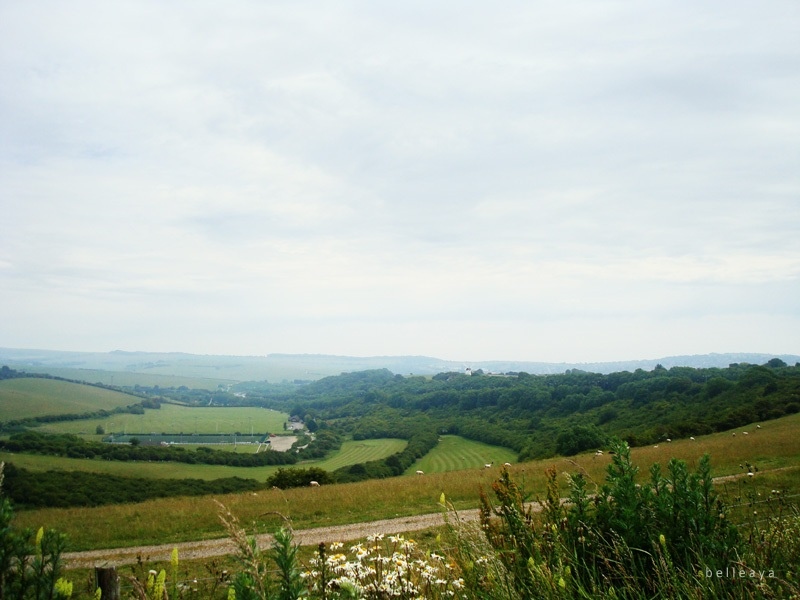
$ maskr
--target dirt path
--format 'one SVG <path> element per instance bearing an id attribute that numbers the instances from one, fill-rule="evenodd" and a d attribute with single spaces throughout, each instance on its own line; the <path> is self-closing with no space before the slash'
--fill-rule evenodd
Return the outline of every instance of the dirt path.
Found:
<path id="1" fill-rule="evenodd" d="M 169 561 L 173 548 L 177 548 L 181 560 L 201 559 L 236 553 L 236 549 L 229 538 L 128 548 L 63 553 L 62 557 L 68 569 L 77 568 L 92 568 L 96 566 L 116 566 L 136 563 L 139 556 L 146 562 Z M 381 533 L 388 535 L 421 530 L 444 525 L 444 517 L 442 513 L 428 514 L 375 521 L 294 531 L 294 540 L 304 546 L 337 541 L 345 542 L 364 538 L 370 535 Z M 478 509 L 473 509 L 457 513 L 462 521 L 478 520 Z M 260 547 L 268 546 L 272 539 L 272 535 L 264 534 L 256 537 Z"/>
<path id="2" fill-rule="evenodd" d="M 183 560 L 202 559 L 236 553 L 236 548 L 228 537 L 219 539 L 127 548 L 64 553 L 63 557 L 67 568 L 92 568 L 96 566 L 115 566 L 136 563 L 139 556 L 146 562 L 169 561 L 173 548 L 178 548 L 179 557 Z M 360 523 L 293 531 L 296 543 L 305 546 L 316 545 L 322 542 L 328 543 L 336 541 L 345 542 L 364 538 L 370 535 L 381 533 L 388 535 L 427 529 L 444 525 L 443 512 Z M 478 519 L 478 509 L 459 511 L 458 516 L 461 521 L 473 521 Z M 256 537 L 260 547 L 266 547 L 271 543 L 272 535 L 263 534 Z M 745 473 L 713 478 L 716 483 L 723 482 L 745 477 Z M 781 467 L 770 471 L 790 470 L 798 467 Z M 534 510 L 538 510 L 540 505 L 533 503 Z"/>

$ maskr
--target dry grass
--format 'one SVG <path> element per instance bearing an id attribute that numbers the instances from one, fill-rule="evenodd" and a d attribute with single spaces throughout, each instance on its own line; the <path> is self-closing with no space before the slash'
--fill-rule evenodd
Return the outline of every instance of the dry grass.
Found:
<path id="1" fill-rule="evenodd" d="M 259 530 L 278 528 L 279 522 L 269 513 L 278 512 L 292 519 L 294 527 L 300 529 L 438 511 L 438 498 L 444 492 L 457 509 L 477 507 L 479 489 L 488 489 L 500 471 L 500 467 L 485 469 L 403 477 L 357 483 L 287 490 L 270 490 L 254 494 L 241 494 L 215 497 L 241 519 L 244 525 L 256 524 Z M 56 528 L 68 535 L 71 550 L 119 547 L 221 537 L 225 534 L 217 517 L 217 509 L 211 497 L 165 499 L 137 504 L 102 507 L 91 509 L 51 509 L 21 512 L 16 516 L 19 526 Z M 704 453 L 710 453 L 715 476 L 741 473 L 740 463 L 748 462 L 759 466 L 760 470 L 800 466 L 800 414 L 761 424 L 761 429 L 747 428 L 749 435 L 716 434 L 692 440 L 677 440 L 654 447 L 633 449 L 632 456 L 644 476 L 652 462 L 666 464 L 672 456 L 684 460 L 693 468 Z M 513 465 L 509 471 L 533 495 L 543 495 L 545 483 L 543 471 L 552 465 L 560 472 L 582 470 L 595 482 L 602 483 L 610 457 L 589 454 L 567 459 L 561 458 Z M 785 477 L 787 482 L 797 482 L 797 478 Z"/>

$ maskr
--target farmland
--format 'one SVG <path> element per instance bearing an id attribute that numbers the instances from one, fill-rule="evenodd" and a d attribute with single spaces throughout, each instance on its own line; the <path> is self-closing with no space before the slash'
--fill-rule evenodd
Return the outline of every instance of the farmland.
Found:
<path id="1" fill-rule="evenodd" d="M 384 458 L 403 450 L 407 444 L 406 440 L 394 439 L 370 439 L 354 441 L 352 440 L 343 442 L 341 450 L 334 455 L 323 460 L 303 463 L 303 466 L 312 465 L 330 471 L 346 466 Z"/>
<path id="2" fill-rule="evenodd" d="M 110 410 L 136 403 L 138 399 L 131 395 L 96 387 L 58 380 L 39 378 L 21 378 L 0 380 L 0 421 L 48 415 L 94 412 L 100 410 Z"/>
<path id="3" fill-rule="evenodd" d="M 245 522 L 259 522 L 261 527 L 278 525 L 259 517 L 274 510 L 291 518 L 296 529 L 437 511 L 441 492 L 460 509 L 476 507 L 479 489 L 488 489 L 502 469 L 496 466 L 490 469 L 475 469 L 325 486 L 319 489 L 266 490 L 254 496 L 245 494 L 218 497 Z M 89 508 L 29 510 L 16 515 L 20 526 L 53 526 L 69 535 L 71 550 L 161 543 L 218 537 L 224 535 L 216 516 L 216 509 L 210 498 L 168 498 L 136 504 Z M 752 487 L 752 493 L 777 488 L 797 494 L 800 490 L 800 414 L 765 423 L 757 432 L 749 426 L 750 436 L 722 433 L 650 447 L 633 449 L 632 455 L 643 479 L 647 477 L 647 467 L 655 461 L 664 466 L 672 457 L 684 459 L 692 469 L 705 452 L 711 453 L 713 476 L 744 475 L 739 463 L 746 461 L 760 466 L 761 471 L 753 481 L 743 478 L 722 484 L 722 489 L 730 492 L 731 499 L 744 496 L 741 485 Z M 556 458 L 512 465 L 510 471 L 534 497 L 544 495 L 546 467 L 555 467 L 558 473 L 583 471 L 590 481 L 601 482 L 610 461 L 608 456 L 599 457 L 588 453 L 568 459 Z M 561 487 L 566 489 L 566 478 L 559 476 Z M 204 465 L 203 470 L 216 468 Z"/>
<path id="4" fill-rule="evenodd" d="M 516 454 L 512 450 L 466 439 L 458 436 L 450 435 L 441 436 L 439 443 L 433 450 L 420 459 L 405 472 L 412 475 L 417 470 L 421 470 L 426 473 L 440 473 L 459 470 L 484 468 L 486 464 L 502 465 L 506 462 L 516 462 Z"/>
<path id="5" fill-rule="evenodd" d="M 234 477 L 263 481 L 277 470 L 278 466 L 252 467 L 236 467 L 168 462 L 125 462 L 94 460 L 0 452 L 0 461 L 13 462 L 16 466 L 39 472 L 50 470 L 79 471 L 159 479 L 187 478 L 209 480 L 221 478 Z M 359 441 L 346 441 L 335 455 L 320 461 L 308 461 L 301 463 L 302 467 L 314 466 L 330 470 L 370 460 L 380 459 L 402 450 L 406 444 L 405 440 L 386 439 Z M 236 452 L 253 452 L 257 445 L 237 445 Z"/>
<path id="6" fill-rule="evenodd" d="M 109 386 L 132 387 L 137 385 L 150 387 L 157 386 L 164 388 L 185 386 L 189 388 L 214 390 L 221 386 L 226 387 L 236 382 L 237 380 L 198 376 L 186 376 L 145 372 L 113 371 L 94 369 L 59 367 L 37 367 L 25 367 L 25 371 L 29 373 L 42 373 L 65 379 L 91 383 L 99 383 Z"/>
<path id="7" fill-rule="evenodd" d="M 53 423 L 40 427 L 39 431 L 55 433 L 94 434 L 97 426 L 101 426 L 107 433 L 134 434 L 150 433 L 187 434 L 251 434 L 282 433 L 289 414 L 257 407 L 188 407 L 171 404 L 162 404 L 159 410 L 145 410 L 144 414 L 119 414 L 100 419 L 93 419 Z"/>

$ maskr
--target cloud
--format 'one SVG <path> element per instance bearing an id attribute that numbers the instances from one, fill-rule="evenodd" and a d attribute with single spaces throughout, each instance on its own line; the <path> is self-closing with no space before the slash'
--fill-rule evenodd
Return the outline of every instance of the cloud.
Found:
<path id="1" fill-rule="evenodd" d="M 233 2 L 217 7 L 193 3 L 79 3 L 6 4 L 0 8 L 0 235 L 0 309 L 18 324 L 0 345 L 113 348 L 215 351 L 197 330 L 214 331 L 214 341 L 229 354 L 283 351 L 434 354 L 457 359 L 462 351 L 531 359 L 526 335 L 570 361 L 587 326 L 619 340 L 606 356 L 599 342 L 592 358 L 628 358 L 678 347 L 676 330 L 687 335 L 683 349 L 759 350 L 778 334 L 751 325 L 779 322 L 783 332 L 800 333 L 800 316 L 787 298 L 797 297 L 800 262 L 797 155 L 800 52 L 795 41 L 800 12 L 794 3 L 708 5 L 584 3 L 569 8 L 547 3 L 512 3 L 501 10 L 474 4 L 401 5 Z M 798 352 L 787 336 L 774 351 Z M 616 336 L 616 329 L 635 328 L 638 335 Z"/>

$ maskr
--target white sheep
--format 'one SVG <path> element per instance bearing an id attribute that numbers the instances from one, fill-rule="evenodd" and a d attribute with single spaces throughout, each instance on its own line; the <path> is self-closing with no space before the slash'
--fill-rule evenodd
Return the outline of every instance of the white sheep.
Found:
<path id="1" fill-rule="evenodd" d="M 310 484 L 308 484 L 312 487 L 318 487 L 320 486 L 319 482 L 315 481 L 310 481 Z"/>
<path id="2" fill-rule="evenodd" d="M 416 475 L 424 475 L 424 472 L 421 470 L 417 470 L 416 473 Z"/>

